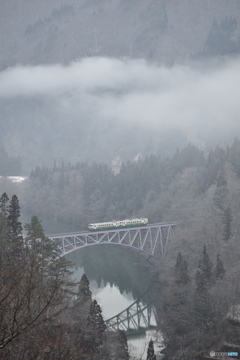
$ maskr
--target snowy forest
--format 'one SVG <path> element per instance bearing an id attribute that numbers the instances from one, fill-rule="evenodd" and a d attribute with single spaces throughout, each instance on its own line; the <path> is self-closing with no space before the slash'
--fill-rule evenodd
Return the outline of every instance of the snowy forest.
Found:
<path id="1" fill-rule="evenodd" d="M 20 185 L 8 183 L 10 192 L 18 190 L 22 208 L 30 214 L 36 214 L 41 220 L 45 215 L 53 220 L 57 219 L 67 223 L 77 225 L 79 229 L 86 230 L 89 222 L 145 216 L 149 218 L 150 223 L 177 220 L 178 224 L 175 230 L 166 257 L 161 260 L 154 272 L 160 282 L 164 284 L 163 298 L 159 301 L 159 327 L 164 337 L 165 359 L 200 359 L 213 348 L 223 351 L 231 348 L 238 349 L 240 330 L 237 320 L 239 296 L 239 258 L 238 254 L 239 230 L 238 216 L 239 212 L 240 172 L 240 141 L 236 139 L 231 145 L 211 150 L 207 153 L 190 144 L 181 151 L 177 150 L 172 157 L 164 158 L 154 155 L 138 161 L 123 164 L 118 174 L 114 174 L 110 168 L 103 164 L 63 164 L 59 167 L 55 166 L 51 169 L 37 167 L 32 171 L 28 181 Z M 6 185 L 6 179 L 2 179 L 2 184 Z"/>
<path id="2" fill-rule="evenodd" d="M 0 360 L 195 360 L 222 359 L 220 353 L 230 352 L 240 359 L 240 267 L 239 256 L 240 224 L 240 109 L 239 94 L 240 72 L 240 0 L 43 0 L 39 1 L 10 0 L 2 1 L 0 15 L 0 292 Z M 146 234 L 150 224 L 173 223 L 165 254 L 156 246 L 157 260 L 142 257 L 137 253 L 119 246 L 87 246 L 62 256 L 61 249 L 51 239 L 51 235 L 89 231 L 88 224 L 147 217 Z M 143 352 L 134 352 L 128 334 L 121 331 L 109 332 L 105 309 L 113 305 L 114 316 L 120 314 L 114 292 L 119 292 L 129 315 L 130 301 L 136 302 L 153 280 L 157 285 L 158 292 L 155 301 L 156 319 L 155 332 L 148 337 L 148 328 Z M 105 289 L 109 290 L 106 303 L 100 303 Z"/>

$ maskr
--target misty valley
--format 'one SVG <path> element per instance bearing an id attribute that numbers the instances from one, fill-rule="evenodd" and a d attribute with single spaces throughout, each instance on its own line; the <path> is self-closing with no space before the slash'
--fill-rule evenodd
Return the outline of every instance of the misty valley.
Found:
<path id="1" fill-rule="evenodd" d="M 184 356 L 207 356 L 210 347 L 222 350 L 232 347 L 236 350 L 238 345 L 238 239 L 239 224 L 238 220 L 239 204 L 238 200 L 240 168 L 240 141 L 236 138 L 231 145 L 224 147 L 217 147 L 207 153 L 190 144 L 181 150 L 166 158 L 154 155 L 131 162 L 123 163 L 119 171 L 116 175 L 111 168 L 102 163 L 89 164 L 85 163 L 55 165 L 51 168 L 37 167 L 32 171 L 29 177 L 19 184 L 3 176 L 0 180 L 1 190 L 7 189 L 9 196 L 17 195 L 21 203 L 22 220 L 31 224 L 24 228 L 24 239 L 41 237 L 45 239 L 45 234 L 70 233 L 89 233 L 88 225 L 93 219 L 100 223 L 110 219 L 141 218 L 146 215 L 150 224 L 177 221 L 165 254 L 156 262 L 150 259 L 149 266 L 141 265 L 142 257 L 139 252 L 128 264 L 123 262 L 130 256 L 129 250 L 120 250 L 116 243 L 114 253 L 105 247 L 97 245 L 94 250 L 88 249 L 90 255 L 72 252 L 68 257 L 72 264 L 78 264 L 80 257 L 85 264 L 75 280 L 79 281 L 84 271 L 101 286 L 101 281 L 106 285 L 116 283 L 121 292 L 132 293 L 136 287 L 140 287 L 138 294 L 133 295 L 133 302 L 141 296 L 153 280 L 159 282 L 161 289 L 156 305 L 159 321 L 157 325 L 160 331 L 154 338 L 157 355 L 159 346 L 164 346 L 162 353 L 167 360 L 179 352 L 179 344 L 184 345 Z M 126 288 L 119 284 L 120 278 L 128 279 L 131 275 L 131 286 Z M 81 304 L 80 300 L 75 300 L 77 304 L 70 306 L 70 312 Z M 2 216 L 4 216 L 4 201 L 2 197 Z M 100 275 L 100 270 L 106 273 L 102 279 Z M 116 280 L 110 280 L 109 275 L 116 276 Z M 135 356 L 143 356 L 135 351 Z M 110 290 L 109 299 L 106 303 L 111 302 Z M 93 268 L 96 274 L 92 276 Z M 199 346 L 196 350 L 196 340 Z M 139 278 L 139 271 L 143 272 Z"/>
<path id="2" fill-rule="evenodd" d="M 240 72 L 240 0 L 42 0 L 36 2 L 9 0 L 2 1 L 0 16 L 0 293 L 0 360 L 179 360 L 240 359 L 240 221 L 240 109 L 239 94 Z"/>

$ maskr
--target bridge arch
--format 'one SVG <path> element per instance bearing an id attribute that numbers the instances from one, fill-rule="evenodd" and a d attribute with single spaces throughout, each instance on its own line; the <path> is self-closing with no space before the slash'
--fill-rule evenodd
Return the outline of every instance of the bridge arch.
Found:
<path id="1" fill-rule="evenodd" d="M 60 251 L 62 256 L 66 255 L 78 249 L 95 245 L 106 244 L 118 245 L 126 247 L 152 258 L 159 259 L 165 255 L 167 248 L 173 229 L 176 225 L 176 223 L 166 223 L 162 224 L 155 224 L 144 226 L 129 228 L 123 228 L 107 230 L 75 233 L 54 235 L 48 235 L 48 238 L 56 243 Z"/>

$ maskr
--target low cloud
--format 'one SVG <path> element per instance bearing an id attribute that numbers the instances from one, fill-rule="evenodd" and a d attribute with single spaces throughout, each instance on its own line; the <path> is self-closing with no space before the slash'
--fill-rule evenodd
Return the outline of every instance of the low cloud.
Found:
<path id="1" fill-rule="evenodd" d="M 240 122 L 240 103 L 239 99 L 240 65 L 240 60 L 229 60 L 215 66 L 180 66 L 166 67 L 149 64 L 143 61 L 133 60 L 121 60 L 105 58 L 86 58 L 78 62 L 75 62 L 67 66 L 57 64 L 48 66 L 20 67 L 10 68 L 0 73 L 0 98 L 9 100 L 20 97 L 22 98 L 49 97 L 54 99 L 54 105 L 58 104 L 71 118 L 71 114 L 84 111 L 85 116 L 90 111 L 96 115 L 101 121 L 108 120 L 136 124 L 153 128 L 177 126 L 190 133 L 201 131 L 205 128 L 222 130 L 237 127 Z"/>

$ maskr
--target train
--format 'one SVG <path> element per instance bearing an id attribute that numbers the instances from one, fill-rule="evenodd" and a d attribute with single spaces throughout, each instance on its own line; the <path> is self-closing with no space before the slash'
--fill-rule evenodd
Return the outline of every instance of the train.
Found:
<path id="1" fill-rule="evenodd" d="M 148 218 L 136 218 L 134 219 L 128 219 L 117 221 L 106 222 L 96 223 L 89 224 L 88 227 L 91 230 L 102 230 L 109 229 L 122 228 L 138 226 L 144 225 L 148 224 Z"/>

